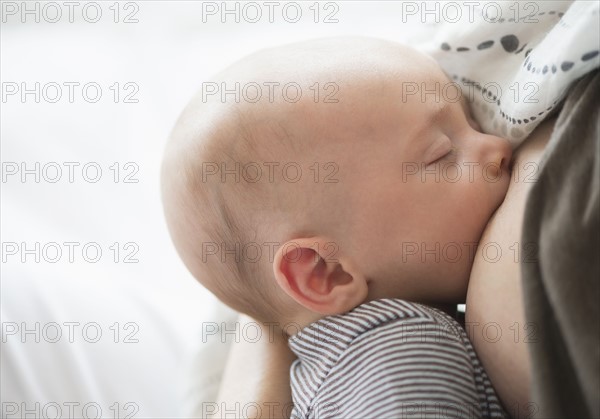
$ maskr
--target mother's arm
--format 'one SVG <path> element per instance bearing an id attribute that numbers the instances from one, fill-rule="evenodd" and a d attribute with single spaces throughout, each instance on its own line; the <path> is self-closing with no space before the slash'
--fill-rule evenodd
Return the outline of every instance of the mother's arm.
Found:
<path id="1" fill-rule="evenodd" d="M 542 123 L 515 152 L 513 172 L 508 192 L 504 201 L 489 222 L 480 240 L 471 273 L 467 298 L 466 322 L 465 327 L 478 355 L 506 409 L 514 417 L 527 416 L 535 410 L 535 405 L 530 402 L 530 362 L 528 356 L 528 345 L 536 341 L 536 326 L 525 322 L 521 281 L 520 264 L 532 256 L 528 243 L 521 243 L 521 236 L 525 206 L 528 191 L 538 176 L 540 158 L 552 132 L 555 119 Z"/>
<path id="2" fill-rule="evenodd" d="M 241 329 L 244 330 L 244 325 L 251 322 L 261 326 L 261 338 L 257 341 L 250 341 L 242 340 L 234 343 L 229 355 L 219 393 L 218 410 L 213 417 L 227 417 L 231 416 L 269 419 L 274 418 L 289 418 L 292 408 L 292 401 L 289 377 L 290 367 L 295 357 L 287 345 L 287 339 L 279 329 L 256 322 L 248 316 L 241 315 L 239 319 Z"/>

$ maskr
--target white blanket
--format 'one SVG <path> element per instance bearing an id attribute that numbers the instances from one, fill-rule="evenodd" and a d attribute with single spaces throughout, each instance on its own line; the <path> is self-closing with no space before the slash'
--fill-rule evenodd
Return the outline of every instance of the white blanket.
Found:
<path id="1" fill-rule="evenodd" d="M 461 86 L 463 94 L 472 100 L 471 106 L 475 118 L 486 132 L 508 138 L 516 148 L 527 136 L 560 102 L 573 81 L 598 67 L 600 63 L 599 1 L 540 1 L 536 2 L 466 2 L 461 5 L 460 21 L 452 22 L 459 15 L 450 7 L 440 8 L 440 15 L 445 15 L 445 23 L 439 25 L 434 37 L 423 45 L 423 49 L 437 59 L 452 80 Z M 474 3 L 470 9 L 468 3 Z"/>

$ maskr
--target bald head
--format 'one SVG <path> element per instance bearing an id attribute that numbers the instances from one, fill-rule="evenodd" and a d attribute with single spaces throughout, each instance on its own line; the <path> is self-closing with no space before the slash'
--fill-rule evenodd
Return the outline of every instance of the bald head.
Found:
<path id="1" fill-rule="evenodd" d="M 440 70 L 432 59 L 399 44 L 369 38 L 331 38 L 299 43 L 259 51 L 235 63 L 217 75 L 192 99 L 176 123 L 166 148 L 162 170 L 162 193 L 167 222 L 175 245 L 185 264 L 200 282 L 227 304 L 258 319 L 272 320 L 286 310 L 301 310 L 300 306 L 277 287 L 273 280 L 273 247 L 293 238 L 321 234 L 343 242 L 349 228 L 338 220 L 351 220 L 352 204 L 341 205 L 353 184 L 346 180 L 354 159 L 360 158 L 361 149 L 353 156 L 345 150 L 347 137 L 370 138 L 380 125 L 380 114 L 392 98 L 397 98 L 401 82 L 410 74 Z"/>

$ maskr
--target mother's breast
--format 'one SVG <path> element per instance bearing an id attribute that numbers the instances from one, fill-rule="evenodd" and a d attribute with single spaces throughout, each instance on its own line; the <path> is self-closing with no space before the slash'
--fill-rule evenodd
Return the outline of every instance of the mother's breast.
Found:
<path id="1" fill-rule="evenodd" d="M 539 174 L 539 161 L 550 136 L 555 120 L 542 123 L 515 153 L 513 172 L 506 198 L 490 220 L 481 238 L 473 264 L 467 296 L 466 329 L 482 362 L 508 413 L 515 417 L 525 417 L 535 409 L 529 402 L 529 362 L 527 345 L 535 336 L 535 325 L 526 323 L 522 301 L 520 262 L 531 256 L 531 250 L 527 244 L 520 241 L 527 193 Z"/>

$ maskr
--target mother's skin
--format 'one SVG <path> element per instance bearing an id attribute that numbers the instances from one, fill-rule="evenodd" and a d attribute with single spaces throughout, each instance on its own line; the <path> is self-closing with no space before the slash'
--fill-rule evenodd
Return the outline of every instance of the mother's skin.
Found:
<path id="1" fill-rule="evenodd" d="M 512 178 L 505 200 L 489 221 L 481 238 L 472 268 L 468 290 L 465 326 L 476 351 L 508 413 L 514 417 L 527 417 L 536 411 L 535 405 L 530 402 L 530 365 L 527 345 L 536 341 L 536 325 L 525 321 L 521 280 L 520 262 L 526 263 L 532 259 L 530 244 L 520 242 L 527 194 L 539 175 L 539 160 L 554 128 L 555 118 L 541 124 L 515 152 Z"/>
<path id="2" fill-rule="evenodd" d="M 529 341 L 535 340 L 535 326 L 526 324 L 523 309 L 519 260 L 527 261 L 528 247 L 520 243 L 524 211 L 528 191 L 539 174 L 539 161 L 552 132 L 555 119 L 541 124 L 515 152 L 513 175 L 505 200 L 489 221 L 479 243 L 471 273 L 467 298 L 466 329 L 480 358 L 508 413 L 514 417 L 526 417 L 536 409 L 529 399 L 530 368 L 527 345 Z M 289 386 L 289 368 L 294 359 L 285 339 L 266 324 L 263 328 L 262 340 L 251 343 L 243 341 L 234 344 L 222 382 L 218 405 L 219 412 L 215 412 L 215 417 L 237 408 L 239 412 L 259 418 L 290 417 L 291 393 Z M 240 322 L 253 322 L 246 316 L 241 316 Z M 502 254 L 501 258 L 496 255 L 498 248 Z M 261 410 L 252 408 L 257 405 Z"/>

